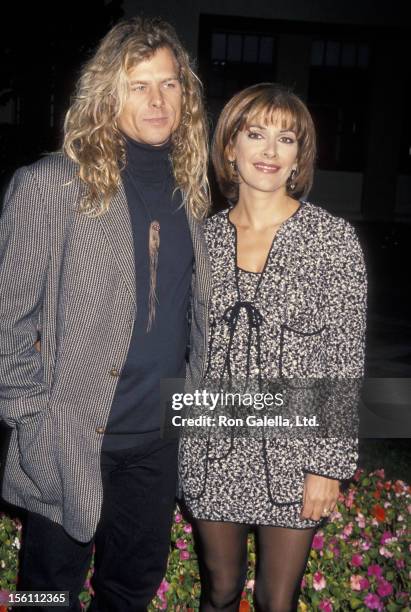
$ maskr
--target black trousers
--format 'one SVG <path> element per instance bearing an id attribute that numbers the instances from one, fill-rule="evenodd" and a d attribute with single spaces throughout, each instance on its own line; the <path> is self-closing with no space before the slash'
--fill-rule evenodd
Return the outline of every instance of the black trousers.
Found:
<path id="1" fill-rule="evenodd" d="M 166 570 L 173 511 L 175 501 L 177 462 L 177 441 L 156 440 L 133 449 L 102 452 L 102 467 L 104 498 L 101 517 L 94 539 L 88 543 L 81 543 L 69 536 L 61 526 L 37 514 L 28 513 L 23 536 L 19 575 L 18 590 L 62 590 L 70 592 L 70 611 L 81 611 L 78 595 L 82 589 L 89 568 L 94 544 L 95 548 L 95 567 L 92 583 L 95 594 L 89 610 L 93 612 L 144 612 L 155 594 Z M 46 607 L 29 607 L 28 611 L 49 611 Z"/>

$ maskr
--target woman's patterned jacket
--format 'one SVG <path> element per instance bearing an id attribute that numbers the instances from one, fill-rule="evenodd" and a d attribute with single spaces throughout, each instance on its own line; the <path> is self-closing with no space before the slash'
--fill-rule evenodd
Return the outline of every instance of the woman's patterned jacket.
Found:
<path id="1" fill-rule="evenodd" d="M 357 413 L 360 382 L 363 377 L 366 312 L 366 276 L 363 255 L 353 227 L 347 222 L 310 203 L 303 202 L 299 210 L 282 225 L 274 239 L 266 264 L 255 304 L 263 320 L 260 332 L 261 372 L 263 380 L 283 383 L 293 401 L 298 401 L 298 394 L 303 386 L 306 400 L 312 392 L 319 403 L 315 408 L 321 421 L 321 436 L 267 438 L 264 444 L 265 462 L 272 503 L 290 503 L 301 497 L 306 471 L 340 480 L 353 477 L 358 461 Z M 189 389 L 202 389 L 208 386 L 198 373 L 214 372 L 214 376 L 222 371 L 229 333 L 223 331 L 226 304 L 222 296 L 235 295 L 236 231 L 224 210 L 206 221 L 205 234 L 212 270 L 212 295 L 208 304 L 198 306 L 209 312 L 210 329 L 208 343 L 210 350 L 210 338 L 214 336 L 208 363 L 199 364 L 197 355 L 203 352 L 194 344 L 191 348 Z M 199 435 L 195 445 L 190 446 L 195 455 L 197 469 L 190 471 L 189 463 L 184 466 L 184 479 L 191 491 L 200 495 L 204 489 L 209 458 L 223 457 L 230 449 L 232 441 L 228 438 Z"/>

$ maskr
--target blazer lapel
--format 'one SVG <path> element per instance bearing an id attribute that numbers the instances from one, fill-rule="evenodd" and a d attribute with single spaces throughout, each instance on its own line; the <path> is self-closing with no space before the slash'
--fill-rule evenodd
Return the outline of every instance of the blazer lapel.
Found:
<path id="1" fill-rule="evenodd" d="M 129 292 L 135 304 L 136 302 L 136 291 L 135 268 L 134 247 L 131 223 L 127 201 L 122 181 L 120 181 L 119 189 L 111 201 L 108 211 L 98 218 L 106 238 L 112 251 L 114 260 Z"/>

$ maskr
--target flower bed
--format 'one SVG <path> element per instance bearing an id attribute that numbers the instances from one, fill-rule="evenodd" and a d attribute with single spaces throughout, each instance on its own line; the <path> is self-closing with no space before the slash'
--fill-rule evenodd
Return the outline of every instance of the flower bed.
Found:
<path id="1" fill-rule="evenodd" d="M 386 610 L 390 612 L 410 612 L 409 594 L 411 590 L 411 544 L 409 539 L 411 515 L 411 488 L 400 480 L 393 482 L 385 480 L 384 471 L 380 470 L 367 474 L 359 469 L 345 494 L 340 496 L 337 508 L 324 528 L 316 533 L 302 586 L 298 612 L 318 611 L 327 612 L 353 610 L 364 612 L 371 610 Z M 177 508 L 174 518 L 167 574 L 149 608 L 150 612 L 161 609 L 176 612 L 187 612 L 197 610 L 200 588 L 198 569 L 191 528 Z M 1 606 L 1 595 L 15 588 L 17 567 L 17 555 L 20 544 L 20 523 L 2 514 L 0 518 L 0 612 L 5 612 L 6 608 Z M 240 607 L 241 612 L 253 610 L 252 601 L 255 556 L 253 535 L 250 534 L 248 543 L 249 553 L 248 577 L 244 590 Z M 91 589 L 89 577 L 81 597 L 85 608 L 89 600 Z"/>

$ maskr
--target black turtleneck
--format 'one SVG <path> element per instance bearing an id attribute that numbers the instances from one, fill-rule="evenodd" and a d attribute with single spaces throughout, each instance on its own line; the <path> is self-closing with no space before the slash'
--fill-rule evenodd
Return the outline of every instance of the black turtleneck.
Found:
<path id="1" fill-rule="evenodd" d="M 187 311 L 193 260 L 193 252 L 191 238 L 184 208 L 181 205 L 181 195 L 178 190 L 173 196 L 175 185 L 169 156 L 170 143 L 156 147 L 126 138 L 126 166 L 122 174 L 122 178 L 128 203 L 133 234 L 137 296 L 137 313 L 128 355 L 118 383 L 103 442 L 103 450 L 113 450 L 132 447 L 149 439 L 159 437 L 160 421 L 160 379 L 165 378 L 179 378 L 185 375 L 185 355 L 188 337 Z M 151 330 L 147 333 L 149 282 L 149 267 L 148 244 L 149 225 L 154 219 L 160 222 L 160 242 L 157 275 L 157 296 L 156 315 Z"/>

